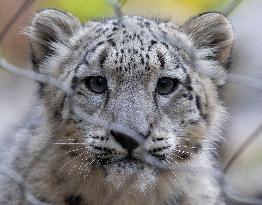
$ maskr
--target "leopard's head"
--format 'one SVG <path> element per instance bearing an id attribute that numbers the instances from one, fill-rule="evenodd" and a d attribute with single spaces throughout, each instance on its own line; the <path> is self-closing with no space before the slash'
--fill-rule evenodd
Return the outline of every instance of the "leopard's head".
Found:
<path id="1" fill-rule="evenodd" d="M 61 91 L 49 85 L 43 85 L 40 92 L 47 108 L 51 126 L 58 123 L 62 127 L 53 126 L 54 137 L 55 141 L 70 142 L 76 142 L 77 149 L 71 145 L 63 146 L 74 153 L 74 163 L 78 162 L 78 170 L 87 170 L 91 172 L 102 172 L 108 183 L 118 179 L 124 180 L 126 176 L 131 175 L 139 171 L 140 179 L 157 180 L 157 176 L 165 172 L 147 161 L 145 154 L 171 167 L 193 160 L 198 154 L 209 158 L 210 149 L 220 137 L 220 130 L 225 111 L 218 97 L 218 88 L 224 83 L 233 40 L 233 30 L 226 17 L 218 13 L 206 13 L 190 19 L 181 26 L 177 26 L 173 22 L 147 19 L 142 17 L 132 16 L 126 16 L 98 21 L 90 21 L 83 25 L 72 15 L 55 10 L 49 9 L 36 13 L 28 32 L 31 40 L 32 54 L 34 66 L 37 71 L 52 76 L 69 85 L 75 90 L 72 100 Z M 89 120 L 84 120 L 77 114 L 69 110 L 73 103 L 79 107 L 85 115 L 90 116 Z M 130 129 L 140 138 L 139 142 L 131 136 Z"/>

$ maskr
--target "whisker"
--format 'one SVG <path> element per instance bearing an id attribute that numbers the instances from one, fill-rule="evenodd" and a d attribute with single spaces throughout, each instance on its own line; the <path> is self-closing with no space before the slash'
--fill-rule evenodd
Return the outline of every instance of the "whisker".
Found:
<path id="1" fill-rule="evenodd" d="M 198 154 L 183 150 L 174 148 L 174 150 L 182 154 L 187 154 L 191 157 L 196 157 L 206 160 L 210 161 L 211 160 Z M 183 159 L 183 160 L 185 159 L 180 156 L 179 158 Z M 177 156 L 179 156 L 178 154 Z"/>
<path id="2" fill-rule="evenodd" d="M 74 160 L 82 156 L 83 154 L 84 153 L 80 153 L 77 157 L 75 157 L 72 159 L 66 162 L 59 170 L 59 172 L 61 172 L 63 168 L 73 161 Z"/>

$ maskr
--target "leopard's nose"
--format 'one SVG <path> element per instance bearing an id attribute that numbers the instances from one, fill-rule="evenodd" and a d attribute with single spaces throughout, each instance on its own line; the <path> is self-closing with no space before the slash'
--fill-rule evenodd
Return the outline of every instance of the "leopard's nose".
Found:
<path id="1" fill-rule="evenodd" d="M 138 143 L 131 137 L 127 135 L 120 132 L 114 130 L 110 130 L 110 133 L 114 138 L 123 148 L 127 150 L 129 154 L 131 154 L 133 150 L 137 148 L 138 147 Z"/>

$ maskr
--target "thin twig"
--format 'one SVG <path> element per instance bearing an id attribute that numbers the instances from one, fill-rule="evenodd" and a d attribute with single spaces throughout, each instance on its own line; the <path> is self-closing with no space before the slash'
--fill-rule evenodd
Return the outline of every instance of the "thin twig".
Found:
<path id="1" fill-rule="evenodd" d="M 262 132 L 262 124 L 260 124 L 258 128 L 254 131 L 252 135 L 246 139 L 243 143 L 237 150 L 235 153 L 228 162 L 224 168 L 224 172 L 225 174 L 228 173 L 229 169 L 232 165 L 237 159 L 252 142 L 260 136 L 259 134 Z"/>
<path id="2" fill-rule="evenodd" d="M 53 78 L 53 77 L 38 73 L 25 69 L 20 68 L 13 65 L 7 62 L 4 58 L 0 58 L 0 68 L 2 68 L 9 72 L 28 79 L 34 80 L 34 81 L 43 83 L 48 84 L 57 88 L 61 90 L 67 94 L 70 95 L 73 93 L 73 90 L 68 86 L 62 82 L 59 82 L 58 79 Z"/>
<path id="3" fill-rule="evenodd" d="M 236 7 L 237 9 L 238 5 L 243 1 L 241 0 L 231 0 L 231 2 L 226 6 L 228 7 L 224 8 L 223 13 L 224 14 L 227 16 L 231 14 L 235 9 Z"/>
<path id="4" fill-rule="evenodd" d="M 111 5 L 111 6 L 114 10 L 117 17 L 117 18 L 121 19 L 121 18 L 123 15 L 122 11 L 122 7 L 126 2 L 128 0 L 121 0 L 123 1 L 119 0 L 107 0 L 108 4 Z"/>
<path id="5" fill-rule="evenodd" d="M 232 200 L 236 201 L 237 202 L 241 202 L 241 204 L 252 205 L 262 205 L 262 199 L 260 198 L 251 197 L 239 195 L 239 193 L 235 192 L 232 188 L 226 185 L 225 188 L 225 192 L 224 192 L 227 196 L 228 197 Z"/>
<path id="6" fill-rule="evenodd" d="M 0 166 L 0 174 L 1 174 L 15 181 L 23 191 L 24 196 L 27 201 L 28 202 L 33 205 L 52 205 L 47 203 L 41 201 L 34 196 L 30 190 L 29 187 L 25 181 L 22 177 L 21 175 L 20 175 L 12 169 L 6 167 Z"/>
<path id="7" fill-rule="evenodd" d="M 9 22 L 8 22 L 0 33 L 0 44 L 1 44 L 5 37 L 8 32 L 15 23 L 20 16 L 22 16 L 22 15 L 26 9 L 30 7 L 35 1 L 36 0 L 25 0 L 24 2 L 14 15 Z"/>

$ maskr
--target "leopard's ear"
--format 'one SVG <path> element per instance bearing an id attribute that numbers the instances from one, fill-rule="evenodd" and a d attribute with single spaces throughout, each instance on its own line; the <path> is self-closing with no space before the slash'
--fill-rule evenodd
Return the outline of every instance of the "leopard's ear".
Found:
<path id="1" fill-rule="evenodd" d="M 192 18 L 185 22 L 181 28 L 193 41 L 194 45 L 198 48 L 210 48 L 213 50 L 213 54 L 212 58 L 220 63 L 225 67 L 227 67 L 234 39 L 234 34 L 232 26 L 228 20 L 223 14 L 217 13 L 205 13 L 198 16 Z"/>
<path id="2" fill-rule="evenodd" d="M 45 9 L 35 14 L 32 21 L 31 25 L 26 32 L 29 37 L 32 49 L 33 60 L 35 63 L 40 62 L 47 55 L 53 52 L 53 43 L 61 43 L 68 46 L 69 38 L 82 26 L 79 20 L 70 14 L 53 9 Z"/>

